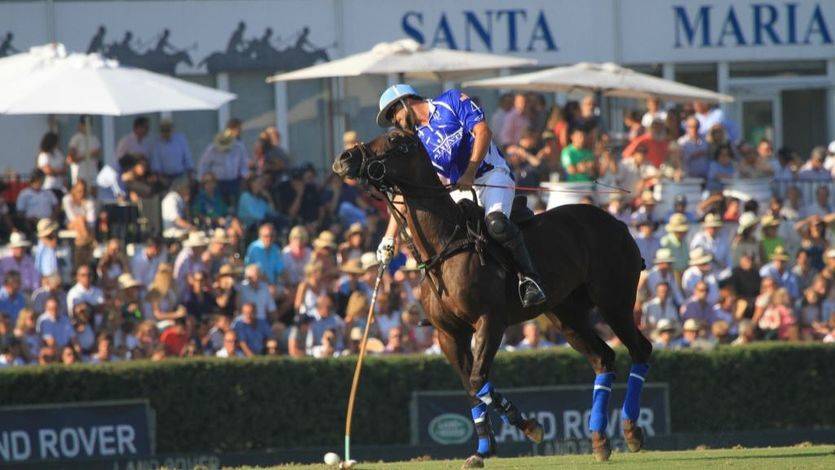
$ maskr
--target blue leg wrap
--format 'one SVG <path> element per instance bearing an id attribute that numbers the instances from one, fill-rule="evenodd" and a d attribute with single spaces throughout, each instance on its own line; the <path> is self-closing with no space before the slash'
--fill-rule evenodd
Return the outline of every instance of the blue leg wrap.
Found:
<path id="1" fill-rule="evenodd" d="M 608 402 L 611 391 L 611 387 L 615 374 L 612 372 L 607 373 L 597 374 L 594 382 L 593 401 L 589 422 L 589 430 L 599 432 L 605 432 L 608 422 L 608 418 L 607 414 L 608 408 Z"/>
<path id="2" fill-rule="evenodd" d="M 640 410 L 640 398 L 644 381 L 649 369 L 649 364 L 633 364 L 627 381 L 627 389 L 622 410 L 622 419 L 628 419 L 633 421 L 637 421 Z"/>
<path id="3" fill-rule="evenodd" d="M 477 393 L 476 395 L 483 403 L 492 407 L 500 416 L 505 423 L 511 424 L 517 427 L 521 426 L 524 420 L 516 407 L 498 392 L 494 390 L 493 386 L 488 380 L 484 385 Z"/>
<path id="4" fill-rule="evenodd" d="M 487 414 L 487 404 L 481 403 L 470 409 L 478 437 L 478 442 L 477 453 L 483 456 L 486 456 L 492 454 L 490 433 L 490 425 L 489 418 Z"/>

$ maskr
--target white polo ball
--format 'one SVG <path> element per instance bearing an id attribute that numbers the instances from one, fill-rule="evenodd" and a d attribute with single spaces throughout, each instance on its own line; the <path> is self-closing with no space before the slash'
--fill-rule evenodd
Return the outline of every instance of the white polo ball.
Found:
<path id="1" fill-rule="evenodd" d="M 339 455 L 333 452 L 329 452 L 324 455 L 324 463 L 329 466 L 334 466 L 334 467 L 340 464 L 340 459 Z"/>

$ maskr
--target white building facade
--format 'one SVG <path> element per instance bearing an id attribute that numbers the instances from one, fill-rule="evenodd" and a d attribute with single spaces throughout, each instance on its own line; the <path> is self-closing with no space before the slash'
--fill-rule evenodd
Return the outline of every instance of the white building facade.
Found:
<path id="1" fill-rule="evenodd" d="M 366 139 L 377 133 L 373 118 L 379 93 L 393 77 L 369 77 L 268 84 L 263 80 L 273 72 L 289 70 L 368 49 L 378 42 L 410 37 L 426 45 L 518 55 L 537 59 L 542 67 L 588 61 L 611 61 L 650 73 L 733 95 L 737 100 L 727 108 L 740 123 L 746 139 L 765 137 L 803 152 L 835 138 L 835 0 L 457 0 L 135 0 L 11 0 L 0 3 L 0 57 L 51 41 L 63 42 L 71 51 L 97 51 L 131 64 L 177 75 L 188 80 L 238 93 L 238 99 L 217 112 L 173 113 L 176 128 L 186 133 L 197 156 L 230 116 L 244 120 L 248 145 L 266 125 L 277 125 L 294 160 L 325 167 L 340 143 L 335 137 L 350 127 Z M 32 170 L 37 142 L 50 123 L 44 116 L 0 117 L 0 169 Z M 129 130 L 132 117 L 94 119 L 94 126 L 108 146 Z M 54 116 L 50 124 L 58 128 L 64 141 L 72 134 L 75 116 Z M 496 92 L 473 90 L 490 110 L 496 99 Z M 415 83 L 427 95 L 440 91 L 445 84 Z M 619 101 L 613 112 L 623 111 Z"/>

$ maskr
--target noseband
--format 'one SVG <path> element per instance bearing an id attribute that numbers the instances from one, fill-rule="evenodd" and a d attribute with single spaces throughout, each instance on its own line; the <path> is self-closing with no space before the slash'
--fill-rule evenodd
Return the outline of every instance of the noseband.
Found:
<path id="1" fill-rule="evenodd" d="M 361 163 L 358 173 L 359 179 L 373 186 L 378 190 L 382 192 L 396 192 L 397 188 L 395 183 L 404 183 L 404 180 L 385 182 L 387 174 L 392 181 L 393 174 L 389 174 L 386 164 L 387 160 L 392 157 L 405 157 L 416 148 L 417 144 L 416 139 L 405 138 L 401 138 L 401 142 L 380 154 L 375 154 L 364 142 L 357 145 L 361 159 Z M 394 142 L 397 137 L 392 136 L 388 137 L 390 142 Z"/>

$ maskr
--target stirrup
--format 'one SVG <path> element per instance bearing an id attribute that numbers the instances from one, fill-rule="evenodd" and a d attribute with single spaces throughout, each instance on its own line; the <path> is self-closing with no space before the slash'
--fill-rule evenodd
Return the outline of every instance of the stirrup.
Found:
<path id="1" fill-rule="evenodd" d="M 530 277 L 520 274 L 519 276 L 518 291 L 519 297 L 523 304 L 523 307 L 528 307 L 538 305 L 545 302 L 548 299 L 544 291 L 537 281 Z M 529 283 L 532 284 L 538 291 L 540 295 L 540 300 L 536 302 L 526 305 L 524 300 L 525 296 L 524 286 Z"/>

